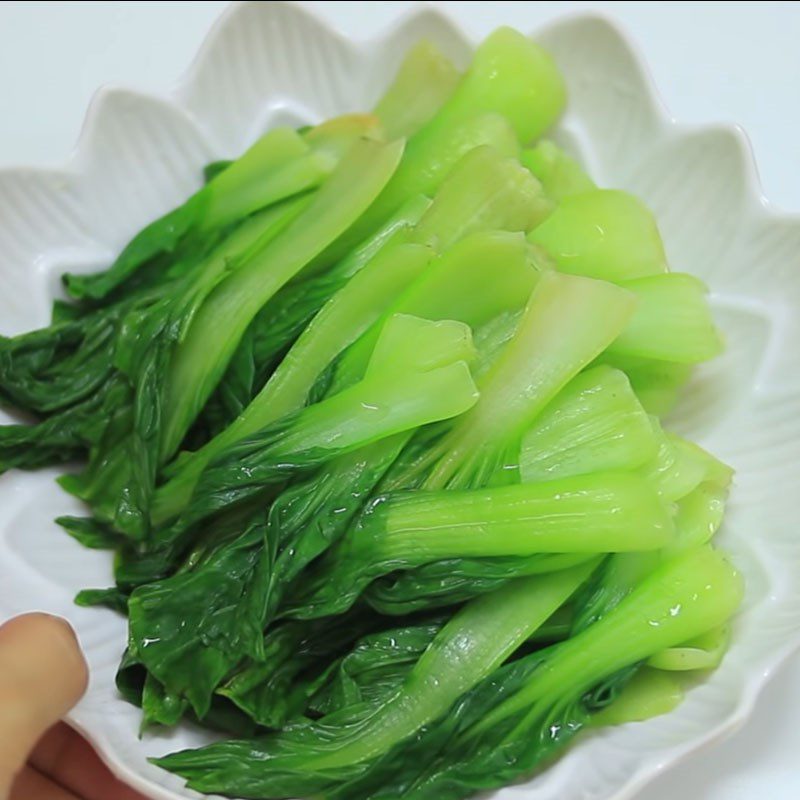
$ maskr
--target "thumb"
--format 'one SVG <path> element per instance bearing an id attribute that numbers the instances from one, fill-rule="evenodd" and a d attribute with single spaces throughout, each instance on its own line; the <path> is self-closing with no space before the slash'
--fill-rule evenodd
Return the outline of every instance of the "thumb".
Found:
<path id="1" fill-rule="evenodd" d="M 66 621 L 46 614 L 34 613 L 14 618 L 0 627 L 0 798 L 5 798 L 15 775 L 24 765 L 28 755 L 40 737 L 78 701 L 86 689 L 88 678 L 87 668 L 74 633 Z"/>

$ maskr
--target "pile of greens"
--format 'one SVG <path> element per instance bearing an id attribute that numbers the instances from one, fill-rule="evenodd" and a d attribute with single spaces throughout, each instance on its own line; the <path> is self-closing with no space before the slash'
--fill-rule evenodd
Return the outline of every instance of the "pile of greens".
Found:
<path id="1" fill-rule="evenodd" d="M 271 129 L 237 160 L 209 165 L 203 189 L 140 232 L 104 273 L 63 277 L 68 300 L 56 302 L 50 327 L 0 341 L 0 401 L 28 420 L 0 428 L 0 470 L 82 461 L 59 480 L 63 488 L 86 502 L 90 516 L 58 520 L 81 544 L 115 551 L 115 587 L 81 591 L 77 603 L 113 607 L 129 618 L 129 639 L 117 677 L 120 693 L 143 709 L 143 725 L 174 726 L 185 717 L 226 733 L 219 743 L 156 760 L 200 791 L 242 798 L 455 799 L 511 782 L 541 767 L 583 728 L 646 718 L 676 706 L 686 675 L 716 667 L 726 650 L 728 625 L 743 596 L 740 576 L 711 541 L 721 523 L 732 471 L 709 453 L 661 428 L 693 366 L 722 350 L 700 280 L 669 271 L 655 221 L 645 205 L 625 192 L 598 188 L 576 162 L 544 136 L 565 106 L 565 87 L 551 58 L 525 36 L 502 28 L 483 41 L 463 75 L 430 43 L 413 48 L 373 113 L 346 115 L 306 129 Z"/>

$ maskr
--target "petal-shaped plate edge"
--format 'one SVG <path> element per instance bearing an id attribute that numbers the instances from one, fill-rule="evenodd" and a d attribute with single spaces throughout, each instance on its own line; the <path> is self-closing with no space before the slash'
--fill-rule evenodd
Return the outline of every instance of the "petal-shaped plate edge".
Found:
<path id="1" fill-rule="evenodd" d="M 189 126 L 197 143 L 194 153 L 182 162 L 178 157 L 171 195 L 150 199 L 149 213 L 162 212 L 197 184 L 198 158 L 240 150 L 243 136 L 251 138 L 264 127 L 264 116 L 241 120 L 230 130 L 215 125 L 202 103 L 204 66 L 213 62 L 229 31 L 248 15 L 285 17 L 291 25 L 306 26 L 327 42 L 326 56 L 336 52 L 345 65 L 333 79 L 341 82 L 347 67 L 362 59 L 380 60 L 383 53 L 397 54 L 410 38 L 425 30 L 437 41 L 444 39 L 448 51 L 462 61 L 470 47 L 467 37 L 445 16 L 428 9 L 413 11 L 386 33 L 366 42 L 354 43 L 305 10 L 286 3 L 234 4 L 217 22 L 186 75 L 173 90 L 160 97 L 138 95 L 147 104 L 159 103 Z M 33 239 L 18 236 L 0 260 L 0 277 L 15 264 L 35 269 L 32 288 L 38 300 L 34 316 L 29 306 L 23 319 L 10 319 L 15 330 L 45 322 L 45 300 L 52 295 L 54 270 L 72 262 L 95 265 L 106 259 L 144 221 L 126 216 L 117 230 L 96 229 L 85 216 L 86 209 L 72 194 L 81 189 L 80 178 L 90 170 L 96 148 L 92 134 L 109 114 L 110 98 L 117 101 L 122 90 L 101 89 L 91 103 L 84 128 L 69 164 L 63 170 L 0 170 L 0 193 L 6 180 L 17 180 L 26 186 L 30 175 L 59 190 L 38 210 L 57 211 L 64 225 L 51 231 L 64 237 L 44 244 L 40 236 L 47 228 L 37 228 Z M 795 548 L 781 554 L 780 542 L 773 542 L 768 567 L 770 579 L 779 578 L 763 600 L 786 622 L 779 647 L 768 635 L 770 649 L 761 659 L 747 659 L 747 675 L 737 682 L 735 706 L 724 719 L 671 748 L 644 753 L 637 763 L 627 764 L 624 780 L 609 776 L 617 785 L 593 786 L 582 797 L 623 799 L 631 796 L 657 772 L 694 749 L 738 728 L 747 718 L 766 679 L 800 643 L 800 594 L 790 591 L 789 576 L 797 574 L 786 565 L 798 562 Z M 593 28 L 593 36 L 608 39 L 627 64 L 638 87 L 651 141 L 668 142 L 709 132 L 707 127 L 683 128 L 668 115 L 634 46 L 612 21 L 597 15 L 577 14 L 549 25 L 534 35 L 558 52 L 558 42 L 582 27 Z M 742 207 L 736 215 L 747 215 L 748 231 L 787 227 L 793 234 L 800 229 L 800 217 L 776 211 L 764 198 L 747 135 L 734 125 L 719 129 L 738 143 Z M 93 742 L 109 765 L 120 776 L 137 787 L 166 799 L 198 795 L 154 785 L 118 758 L 94 714 L 84 714 L 80 707 L 69 720 Z M 782 379 L 797 373 L 785 363 L 786 353 L 768 353 L 756 386 L 759 393 L 797 399 L 798 382 L 776 386 Z M 571 756 L 587 749 L 579 743 L 560 766 L 530 784 L 504 789 L 501 794 L 549 797 L 560 782 L 563 787 Z M 580 141 L 580 124 L 572 125 L 572 108 L 562 129 L 588 151 L 590 165 L 611 184 L 624 186 L 627 177 L 609 157 L 591 153 L 591 142 Z M 370 80 L 348 81 L 344 102 L 363 107 L 376 92 L 375 70 L 367 70 Z M 343 92 L 342 87 L 327 87 L 326 92 Z M 281 102 L 267 112 L 281 110 Z M 62 206 L 64 194 L 71 205 Z M 626 146 L 626 153 L 639 152 Z M 110 239 L 97 242 L 97 235 Z"/>

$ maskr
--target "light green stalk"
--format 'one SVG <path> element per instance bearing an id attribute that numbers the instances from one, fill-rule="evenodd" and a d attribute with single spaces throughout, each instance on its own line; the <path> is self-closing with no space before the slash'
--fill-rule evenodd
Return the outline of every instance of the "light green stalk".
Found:
<path id="1" fill-rule="evenodd" d="M 327 795 L 334 781 L 360 777 L 375 760 L 447 712 L 460 697 L 486 678 L 561 607 L 588 576 L 595 564 L 587 564 L 554 574 L 517 580 L 466 605 L 439 631 L 400 686 L 381 705 L 367 704 L 335 712 L 316 723 L 301 724 L 258 740 L 221 742 L 196 751 L 186 751 L 158 760 L 158 764 L 187 777 L 191 786 L 251 796 L 275 797 Z M 244 765 L 245 779 L 231 778 L 228 767 L 236 763 Z"/>
<path id="2" fill-rule="evenodd" d="M 200 230 L 207 230 L 229 224 L 269 205 L 318 186 L 333 170 L 349 148 L 360 137 L 373 136 L 378 132 L 379 120 L 370 114 L 350 114 L 334 118 L 312 128 L 303 134 L 286 127 L 273 129 L 262 136 L 239 158 L 234 161 L 202 189 L 203 214 L 199 222 Z"/>
<path id="3" fill-rule="evenodd" d="M 640 669 L 618 696 L 609 706 L 592 715 L 590 722 L 591 727 L 602 727 L 642 721 L 668 713 L 673 710 L 683 701 L 684 693 L 681 685 L 674 677 L 659 670 L 645 667 Z"/>
<path id="4" fill-rule="evenodd" d="M 599 553 L 659 549 L 673 540 L 674 530 L 669 512 L 646 481 L 632 473 L 598 473 L 535 484 L 521 484 L 468 491 L 402 493 L 381 502 L 363 519 L 360 530 L 353 530 L 352 546 L 361 556 L 389 562 L 408 560 L 420 564 L 452 557 L 528 556 L 537 553 Z"/>
<path id="5" fill-rule="evenodd" d="M 508 155 L 518 155 L 518 143 L 526 143 L 549 128 L 561 113 L 565 103 L 565 91 L 563 81 L 551 57 L 530 39 L 509 28 L 500 28 L 484 40 L 476 51 L 472 63 L 454 93 L 429 123 L 410 139 L 407 154 L 396 176 L 378 200 L 374 212 L 378 218 L 396 206 L 409 192 L 430 191 L 418 183 L 437 176 L 440 181 L 458 158 L 480 143 L 491 143 Z M 499 120 L 504 128 L 510 124 L 511 138 L 500 133 Z M 481 128 L 487 131 L 479 136 L 474 132 Z M 477 120 L 483 120 L 478 129 L 474 127 Z M 487 136 L 492 126 L 496 130 Z M 505 147 L 497 147 L 502 140 Z"/>
<path id="6" fill-rule="evenodd" d="M 348 534 L 328 552 L 303 583 L 301 594 L 291 608 L 292 617 L 311 618 L 340 612 L 351 606 L 368 585 L 379 576 L 455 559 L 505 559 L 505 577 L 559 569 L 559 563 L 565 556 L 570 566 L 571 556 L 659 550 L 674 541 L 674 528 L 669 511 L 646 480 L 631 473 L 600 473 L 535 484 L 520 484 L 467 491 L 401 492 L 378 497 Z M 549 569 L 530 557 L 554 553 Z"/>
<path id="7" fill-rule="evenodd" d="M 469 327 L 455 321 L 433 322 L 412 317 L 397 316 L 387 326 L 384 334 L 386 341 L 378 343 L 379 356 L 361 381 L 341 392 L 263 428 L 221 450 L 198 477 L 192 470 L 180 473 L 156 494 L 152 516 L 160 520 L 170 520 L 181 514 L 176 531 L 181 531 L 198 519 L 234 501 L 236 486 L 243 486 L 243 494 L 249 497 L 261 487 L 285 480 L 295 467 L 305 469 L 322 464 L 340 454 L 394 434 L 462 414 L 476 402 L 477 392 L 467 364 L 474 354 Z"/>
<path id="8" fill-rule="evenodd" d="M 311 196 L 307 195 L 288 199 L 255 213 L 240 225 L 205 256 L 204 261 L 198 267 L 197 276 L 191 290 L 201 296 L 213 290 L 226 276 L 240 267 L 285 230 L 305 209 L 311 201 Z M 184 322 L 184 327 L 190 323 L 191 319 Z"/>
<path id="9" fill-rule="evenodd" d="M 621 669 L 702 634 L 728 620 L 739 606 L 743 595 L 742 577 L 722 554 L 705 546 L 666 563 L 643 581 L 623 601 L 600 620 L 554 648 L 523 689 L 501 703 L 468 733 L 472 736 L 491 728 L 507 717 L 525 709 L 531 709 L 518 728 L 523 728 L 528 720 L 538 717 L 561 698 L 576 697 Z"/>
<path id="10" fill-rule="evenodd" d="M 616 190 L 595 190 L 564 198 L 550 217 L 529 234 L 530 241 L 544 249 L 555 261 L 559 270 L 573 274 L 615 281 L 622 281 L 666 272 L 667 264 L 662 241 L 653 215 L 639 199 L 625 192 Z"/>
<path id="11" fill-rule="evenodd" d="M 383 221 L 410 197 L 422 194 L 433 196 L 460 160 L 475 148 L 489 146 L 503 156 L 517 158 L 519 146 L 513 130 L 508 121 L 500 114 L 482 114 L 466 120 L 457 126 L 426 135 L 427 126 L 409 140 L 403 159 L 392 179 L 374 202 L 356 223 L 313 262 L 310 269 L 319 268 L 336 262 L 356 244 L 381 225 Z"/>
<path id="12" fill-rule="evenodd" d="M 356 273 L 349 283 L 332 297 L 293 346 L 267 384 L 236 421 L 197 452 L 183 456 L 175 472 L 185 496 L 209 460 L 226 447 L 302 405 L 316 379 L 334 358 L 356 340 L 339 363 L 329 395 L 362 378 L 376 341 L 388 318 L 397 314 L 409 314 L 430 319 L 455 319 L 476 327 L 507 309 L 522 308 L 537 277 L 527 258 L 527 246 L 522 235 L 491 231 L 469 234 L 487 227 L 522 229 L 531 224 L 541 190 L 518 164 L 489 148 L 479 148 L 465 157 L 422 214 L 416 227 L 400 231 L 387 224 L 393 231 L 394 240 L 376 234 L 334 268 L 337 274 Z M 457 243 L 425 271 L 431 247 L 448 247 L 453 241 Z M 152 521 L 162 523 L 166 506 L 157 499 Z M 421 212 L 418 199 L 412 200 L 410 211 Z M 366 245 L 377 239 L 385 250 Z M 166 490 L 177 504 L 178 496 L 171 488 Z M 399 244 L 405 237 L 420 244 Z M 370 261 L 364 256 L 375 253 Z"/>
<path id="13" fill-rule="evenodd" d="M 413 372 L 413 376 L 404 375 L 404 385 L 397 385 L 397 374 L 366 375 L 364 380 L 340 393 L 302 411 L 302 424 L 284 435 L 275 453 L 305 451 L 315 448 L 343 450 L 355 448 L 408 429 L 461 414 L 475 403 L 477 395 L 466 363 L 460 360 L 453 363 L 425 371 Z"/>
<path id="14" fill-rule="evenodd" d="M 641 467 L 641 473 L 651 481 L 665 500 L 676 501 L 687 495 L 707 480 L 724 488 L 730 483 L 733 473 L 732 469 L 697 445 L 671 433 L 664 432 L 655 418 L 650 418 L 658 441 L 658 449 L 654 458 Z"/>
<path id="15" fill-rule="evenodd" d="M 710 670 L 718 667 L 728 649 L 730 642 L 730 627 L 726 625 L 721 625 L 676 646 L 664 650 L 650 657 L 647 662 L 649 666 L 662 670 L 674 672 L 681 672 L 701 670 Z"/>
<path id="16" fill-rule="evenodd" d="M 424 131 L 429 134 L 431 130 L 448 128 L 480 112 L 498 112 L 510 120 L 520 142 L 524 144 L 540 136 L 556 122 L 566 104 L 566 92 L 564 82 L 551 56 L 531 39 L 508 27 L 502 27 L 495 30 L 478 46 L 469 69 L 453 95 Z"/>
<path id="17" fill-rule="evenodd" d="M 707 288 L 701 280 L 687 274 L 669 273 L 622 282 L 623 286 L 636 295 L 638 301 L 636 310 L 626 329 L 609 348 L 609 354 L 661 360 L 680 363 L 693 364 L 708 360 L 720 354 L 723 348 L 722 338 L 715 324 L 706 298 Z"/>
<path id="18" fill-rule="evenodd" d="M 391 176 L 402 154 L 402 141 L 386 145 L 362 139 L 353 148 L 308 206 L 282 233 L 214 289 L 199 310 L 183 339 L 176 348 L 167 381 L 163 411 L 162 460 L 168 459 L 175 451 L 215 386 L 251 320 L 268 299 L 356 219 L 370 204 Z"/>
<path id="19" fill-rule="evenodd" d="M 352 734 L 329 740 L 324 752 L 309 758 L 309 769 L 328 769 L 369 760 L 445 713 L 458 698 L 492 672 L 562 605 L 589 575 L 595 563 L 590 563 L 550 575 L 515 580 L 495 592 L 472 601 L 442 629 L 414 667 L 402 687 Z"/>
<path id="20" fill-rule="evenodd" d="M 622 330 L 633 311 L 635 301 L 629 293 L 609 283 L 544 271 L 539 279 L 513 337 L 481 382 L 481 399 L 471 411 L 456 423 L 437 449 L 437 462 L 426 482 L 427 489 L 473 485 L 474 474 L 486 467 L 491 470 L 501 466 L 495 458 L 520 438 L 536 417 L 570 379 L 597 356 Z"/>
<path id="21" fill-rule="evenodd" d="M 615 355 L 601 357 L 602 361 L 623 370 L 628 376 L 634 391 L 647 412 L 662 418 L 673 409 L 683 388 L 691 377 L 692 365 L 647 359 L 639 359 Z"/>
<path id="22" fill-rule="evenodd" d="M 357 337 L 408 282 L 423 269 L 434 255 L 430 249 L 418 245 L 402 244 L 380 252 L 338 292 L 325 305 L 304 331 L 283 359 L 261 391 L 230 425 L 198 450 L 182 457 L 180 465 L 165 488 L 158 491 L 152 517 L 154 524 L 164 523 L 165 506 L 158 498 L 160 494 L 172 494 L 175 504 L 180 502 L 177 494 L 173 494 L 172 483 L 182 486 L 183 502 L 188 501 L 193 486 L 207 464 L 228 446 L 303 406 L 314 383 L 322 371 L 348 343 Z"/>
<path id="23" fill-rule="evenodd" d="M 386 321 L 392 314 L 403 313 L 430 319 L 457 319 L 475 328 L 507 311 L 523 308 L 537 279 L 537 273 L 529 262 L 523 235 L 498 231 L 487 231 L 467 236 L 438 259 L 407 288 L 361 338 L 348 349 L 337 366 L 334 387 L 343 387 L 357 380 L 363 374 L 377 340 Z"/>
<path id="24" fill-rule="evenodd" d="M 408 50 L 392 83 L 375 106 L 374 113 L 381 121 L 388 138 L 407 137 L 413 135 L 429 121 L 454 92 L 461 77 L 455 65 L 431 41 L 423 40 Z"/>
<path id="25" fill-rule="evenodd" d="M 259 209 L 304 190 L 318 185 L 335 168 L 336 160 L 328 153 L 312 149 L 300 134 L 289 128 L 276 128 L 264 135 L 248 150 L 215 178 L 202 190 L 206 204 L 200 228 L 209 229 L 226 225 Z"/>
<path id="26" fill-rule="evenodd" d="M 565 103 L 564 84 L 551 57 L 533 42 L 510 28 L 501 28 L 488 37 L 477 49 L 472 64 L 451 97 L 432 119 L 410 138 L 403 160 L 392 180 L 357 226 L 325 253 L 321 261 L 331 264 L 376 226 L 409 196 L 420 193 L 432 194 L 462 156 L 478 146 L 488 144 L 508 156 L 518 157 L 520 142 L 525 143 L 540 134 L 556 120 Z"/>
<path id="27" fill-rule="evenodd" d="M 389 341 L 379 349 L 379 354 L 361 382 L 301 411 L 302 423 L 283 434 L 277 452 L 333 447 L 341 449 L 364 444 L 422 424 L 460 414 L 475 403 L 477 396 L 466 362 L 473 356 L 469 327 L 453 321 L 435 322 L 400 316 L 395 323 L 405 329 L 405 336 L 394 335 L 393 325 L 385 332 Z M 425 418 L 420 417 L 419 409 L 425 407 Z M 409 326 L 419 335 L 409 336 Z M 430 353 L 436 353 L 438 358 L 431 360 Z"/>
<path id="28" fill-rule="evenodd" d="M 706 480 L 679 500 L 675 521 L 678 534 L 674 543 L 667 548 L 666 554 L 670 555 L 680 553 L 709 543 L 722 524 L 728 492 L 728 485 Z"/>
<path id="29" fill-rule="evenodd" d="M 535 178 L 522 168 L 516 159 L 505 156 L 502 152 L 488 145 L 482 145 L 473 149 L 457 162 L 436 193 L 435 202 L 414 231 L 414 241 L 434 245 L 440 253 L 468 234 L 482 230 L 528 231 L 548 215 L 552 207 Z"/>
<path id="30" fill-rule="evenodd" d="M 635 469 L 654 457 L 658 448 L 658 441 L 649 417 L 634 393 L 625 374 L 610 367 L 601 366 L 586 371 L 572 379 L 535 420 L 534 424 L 524 436 L 520 452 L 520 474 L 523 481 L 540 481 L 607 470 L 624 470 Z"/>
<path id="31" fill-rule="evenodd" d="M 542 140 L 534 148 L 523 150 L 520 159 L 523 165 L 531 171 L 541 183 L 548 197 L 558 203 L 569 197 L 596 189 L 595 184 L 578 163 L 551 141 Z"/>

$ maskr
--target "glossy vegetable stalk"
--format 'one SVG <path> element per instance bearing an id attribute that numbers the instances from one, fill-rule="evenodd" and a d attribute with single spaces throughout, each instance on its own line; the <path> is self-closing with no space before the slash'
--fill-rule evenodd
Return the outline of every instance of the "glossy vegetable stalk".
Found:
<path id="1" fill-rule="evenodd" d="M 507 784 L 533 771 L 558 751 L 590 722 L 596 696 L 616 696 L 629 681 L 635 665 L 652 654 L 731 617 L 742 599 L 741 577 L 723 556 L 705 547 L 663 567 L 646 580 L 607 617 L 571 639 L 507 665 L 473 689 L 455 706 L 448 717 L 374 766 L 372 772 L 344 784 L 332 796 L 338 799 L 387 798 L 399 792 L 413 800 L 459 800 L 476 792 Z M 656 706 L 638 710 L 647 714 L 675 703 L 673 687 L 656 700 Z M 629 706 L 623 712 L 627 718 L 636 718 L 637 710 Z M 649 702 L 651 690 L 643 698 Z"/>
<path id="2" fill-rule="evenodd" d="M 477 146 L 489 144 L 507 156 L 518 156 L 520 143 L 526 143 L 551 125 L 562 111 L 565 100 L 563 81 L 550 56 L 531 40 L 508 28 L 501 28 L 488 37 L 478 48 L 469 69 L 450 98 L 432 119 L 410 138 L 403 160 L 395 176 L 351 234 L 338 243 L 328 256 L 329 261 L 352 245 L 352 237 L 361 238 L 410 195 L 433 192 L 461 157 Z"/>
<path id="3" fill-rule="evenodd" d="M 405 317 L 396 321 L 407 330 L 405 335 L 394 337 L 391 325 L 386 334 L 397 347 L 376 349 L 376 357 L 362 381 L 343 391 L 283 419 L 252 436 L 225 449 L 204 471 L 171 536 L 222 507 L 252 496 L 268 486 L 320 465 L 338 455 L 399 432 L 463 413 L 475 403 L 478 396 L 466 362 L 473 353 L 469 328 L 457 322 L 432 322 Z M 164 518 L 172 517 L 174 498 L 183 499 L 180 482 L 173 482 L 170 492 L 161 494 L 160 501 L 167 508 L 158 513 Z M 409 336 L 409 327 L 418 335 Z"/>
<path id="4" fill-rule="evenodd" d="M 530 241 L 542 247 L 555 261 L 559 270 L 572 274 L 614 281 L 622 281 L 667 272 L 667 264 L 662 241 L 654 217 L 644 204 L 634 196 L 622 191 L 598 189 L 563 198 L 551 216 L 529 234 Z"/>
<path id="5" fill-rule="evenodd" d="M 520 454 L 520 474 L 523 481 L 540 481 L 607 470 L 624 470 L 635 469 L 654 457 L 658 447 L 658 440 L 649 417 L 635 395 L 625 374 L 609 367 L 596 367 L 580 374 L 570 381 L 537 418 L 523 438 Z"/>
<path id="6" fill-rule="evenodd" d="M 727 621 L 739 607 L 743 594 L 742 578 L 724 555 L 705 546 L 665 564 L 637 586 L 630 595 L 604 617 L 558 647 L 522 690 L 502 703 L 476 727 L 475 734 L 486 730 L 521 709 L 530 709 L 526 715 L 528 719 L 541 712 L 541 703 L 552 704 L 552 695 L 582 692 L 612 673 L 664 649 L 682 643 Z"/>
<path id="7" fill-rule="evenodd" d="M 604 356 L 602 360 L 625 371 L 638 398 L 648 413 L 663 417 L 673 410 L 692 373 L 692 365 L 651 359 L 636 359 L 618 356 Z"/>
<path id="8" fill-rule="evenodd" d="M 389 317 L 400 312 L 430 319 L 456 319 L 475 326 L 505 310 L 523 306 L 536 277 L 527 262 L 525 241 L 519 236 L 495 232 L 476 233 L 459 243 L 460 236 L 489 227 L 513 230 L 531 225 L 539 189 L 514 162 L 487 148 L 479 148 L 462 160 L 413 229 L 407 232 L 410 243 L 391 242 L 328 301 L 302 334 L 264 388 L 232 423 L 198 452 L 185 456 L 172 472 L 183 487 L 184 503 L 203 466 L 225 447 L 303 405 L 320 373 L 346 348 L 357 339 L 337 364 L 329 395 L 362 378 L 376 340 Z M 430 269 L 424 269 L 431 256 L 430 247 L 445 248 L 456 242 Z M 165 507 L 157 496 L 153 519 L 156 524 L 164 522 Z M 173 513 L 180 503 L 176 498 L 170 505 Z M 171 483 L 159 495 L 172 492 Z"/>
<path id="9" fill-rule="evenodd" d="M 525 241 L 521 235 L 499 231 L 489 231 L 468 236 L 448 250 L 398 296 L 387 310 L 343 355 L 336 367 L 333 388 L 346 386 L 359 379 L 364 371 L 387 319 L 396 313 L 410 314 L 428 319 L 456 319 L 475 328 L 508 310 L 518 310 L 524 306 L 538 277 L 537 271 L 529 262 Z"/>
<path id="10" fill-rule="evenodd" d="M 374 127 L 374 122 L 365 117 L 347 117 L 327 122 L 303 136 L 290 128 L 276 128 L 263 135 L 238 159 L 216 173 L 207 184 L 182 205 L 148 225 L 133 238 L 108 270 L 90 275 L 64 275 L 67 292 L 76 299 L 102 303 L 123 285 L 136 279 L 143 269 L 161 267 L 155 274 L 168 272 L 171 262 L 185 257 L 188 252 L 207 250 L 218 238 L 219 231 L 268 206 L 317 187 L 332 171 L 341 157 L 345 146 Z"/>
<path id="11" fill-rule="evenodd" d="M 538 182 L 520 166 L 517 160 L 488 145 L 482 145 L 474 148 L 458 160 L 437 191 L 434 203 L 413 233 L 415 241 L 432 245 L 441 253 L 466 235 L 478 231 L 492 230 L 511 231 L 529 231 L 551 212 L 551 204 L 544 195 Z"/>
<path id="12" fill-rule="evenodd" d="M 455 91 L 461 77 L 455 65 L 431 41 L 423 40 L 408 50 L 392 83 L 375 106 L 374 113 L 380 119 L 388 139 L 412 136 L 430 120 Z"/>
<path id="13" fill-rule="evenodd" d="M 671 273 L 622 282 L 623 286 L 636 295 L 637 308 L 626 329 L 609 348 L 610 354 L 692 364 L 701 362 L 719 355 L 723 347 L 721 335 L 714 323 L 706 297 L 707 289 L 703 282 L 693 276 L 676 273 Z"/>
<path id="14" fill-rule="evenodd" d="M 509 447 L 518 448 L 520 438 L 536 417 L 562 388 L 619 334 L 632 314 L 635 302 L 632 295 L 608 283 L 546 271 L 540 276 L 513 337 L 481 382 L 481 399 L 472 411 L 457 422 L 436 450 L 436 463 L 425 482 L 427 489 L 478 485 L 501 469 Z M 476 475 L 484 476 L 476 484 Z"/>
<path id="15" fill-rule="evenodd" d="M 508 27 L 501 27 L 484 39 L 475 51 L 471 64 L 455 93 L 431 122 L 431 128 L 442 129 L 451 127 L 479 112 L 497 112 L 509 119 L 521 143 L 526 144 L 543 133 L 558 119 L 565 105 L 566 97 L 564 82 L 551 56 L 539 45 L 526 36 Z"/>
<path id="16" fill-rule="evenodd" d="M 206 465 L 229 446 L 303 406 L 312 387 L 320 374 L 339 352 L 375 319 L 400 290 L 426 267 L 433 255 L 429 249 L 418 245 L 402 244 L 380 252 L 327 302 L 303 332 L 281 362 L 263 389 L 231 424 L 199 450 L 183 458 L 172 480 L 157 493 L 152 518 L 154 524 L 164 523 L 166 510 L 161 498 L 182 487 L 183 500 L 176 498 L 171 504 L 173 510 L 188 501 L 195 482 Z"/>
<path id="17" fill-rule="evenodd" d="M 632 474 L 601 473 L 535 484 L 524 484 L 469 491 L 403 493 L 377 498 L 356 525 L 305 579 L 304 592 L 289 609 L 293 617 L 313 617 L 338 613 L 350 606 L 369 582 L 380 575 L 446 559 L 503 558 L 508 577 L 514 576 L 517 562 L 524 573 L 530 556 L 547 553 L 568 553 L 587 554 L 660 549 L 672 541 L 675 534 L 669 512 L 646 481 Z"/>
<path id="18" fill-rule="evenodd" d="M 651 417 L 651 422 L 658 444 L 655 456 L 640 467 L 643 475 L 651 481 L 665 500 L 676 501 L 686 496 L 704 482 L 709 481 L 725 488 L 730 482 L 733 473 L 732 469 L 715 457 L 695 444 L 674 434 L 663 431 L 659 422 Z"/>
<path id="19" fill-rule="evenodd" d="M 402 143 L 385 145 L 361 139 L 353 148 L 309 205 L 280 236 L 273 240 L 216 288 L 195 315 L 191 325 L 176 349 L 166 381 L 161 459 L 166 460 L 174 453 L 187 430 L 213 389 L 247 326 L 266 301 L 331 241 L 347 228 L 371 203 L 391 176 L 402 154 Z M 223 330 L 225 335 L 215 335 Z"/>
<path id="20" fill-rule="evenodd" d="M 158 764 L 187 778 L 191 788 L 250 797 L 275 798 L 322 792 L 339 778 L 357 776 L 382 754 L 446 712 L 458 697 L 497 667 L 571 595 L 591 571 L 591 565 L 549 576 L 523 579 L 509 584 L 498 592 L 470 603 L 440 630 L 399 689 L 382 705 L 338 712 L 316 724 L 303 723 L 261 740 L 224 742 L 194 751 L 186 751 L 158 760 Z"/>
<path id="21" fill-rule="evenodd" d="M 559 203 L 566 198 L 596 189 L 595 184 L 578 163 L 551 141 L 542 140 L 534 148 L 523 150 L 520 161 L 541 183 L 546 193 L 554 202 Z"/>

